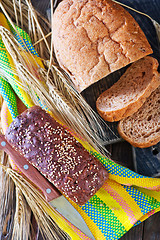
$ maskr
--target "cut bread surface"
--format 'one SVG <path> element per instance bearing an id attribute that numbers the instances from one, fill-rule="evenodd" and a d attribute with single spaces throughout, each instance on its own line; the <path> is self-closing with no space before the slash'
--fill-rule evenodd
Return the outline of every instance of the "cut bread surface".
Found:
<path id="1" fill-rule="evenodd" d="M 123 138 L 131 144 L 136 147 L 143 148 L 149 147 L 156 144 L 160 141 L 160 85 L 150 96 L 139 110 L 131 116 L 124 119 L 119 122 L 118 127 L 118 131 L 122 138 Z"/>
<path id="2" fill-rule="evenodd" d="M 157 70 L 158 66 L 158 62 L 154 57 L 147 56 L 133 63 L 132 64 L 121 77 L 113 86 L 102 93 L 97 100 L 96 103 L 97 110 L 103 119 L 111 122 L 120 120 L 131 115 L 135 112 L 142 106 L 146 99 L 160 84 L 160 75 Z"/>

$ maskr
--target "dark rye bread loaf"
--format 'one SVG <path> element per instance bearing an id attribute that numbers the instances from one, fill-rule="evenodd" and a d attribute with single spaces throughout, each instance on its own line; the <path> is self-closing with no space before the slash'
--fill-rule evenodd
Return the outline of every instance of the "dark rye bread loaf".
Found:
<path id="1" fill-rule="evenodd" d="M 120 121 L 118 127 L 118 131 L 121 136 L 127 141 L 131 144 L 136 147 L 142 148 L 146 148 L 152 146 L 156 144 L 160 141 L 160 85 L 149 97 L 138 111 L 132 115 Z"/>
<path id="2" fill-rule="evenodd" d="M 157 60 L 153 57 L 147 56 L 133 63 L 132 64 L 115 84 L 100 95 L 97 100 L 96 103 L 97 110 L 104 120 L 112 122 L 120 120 L 131 115 L 139 109 L 150 95 L 160 84 L 160 74 L 157 70 L 159 64 Z"/>
<path id="3" fill-rule="evenodd" d="M 35 106 L 25 111 L 14 120 L 9 127 L 6 133 L 6 138 L 9 143 L 22 154 L 32 164 L 66 196 L 78 204 L 82 205 L 88 201 L 104 183 L 108 177 L 108 173 L 102 164 L 85 149 L 66 129 L 57 122 L 45 111 L 38 106 Z"/>

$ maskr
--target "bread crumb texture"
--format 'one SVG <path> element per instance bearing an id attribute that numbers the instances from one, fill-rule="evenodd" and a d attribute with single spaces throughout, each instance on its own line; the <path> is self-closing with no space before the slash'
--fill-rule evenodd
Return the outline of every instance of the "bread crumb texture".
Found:
<path id="1" fill-rule="evenodd" d="M 80 92 L 90 85 L 111 73 L 125 66 L 130 63 L 135 61 L 153 52 L 144 34 L 138 24 L 128 12 L 119 5 L 109 0 L 63 0 L 58 6 L 53 16 L 53 41 L 55 53 L 58 61 L 60 65 L 70 76 L 75 85 L 76 89 Z"/>
<path id="2" fill-rule="evenodd" d="M 119 132 L 122 137 L 133 145 L 133 146 L 143 148 L 149 147 L 156 144 L 160 141 L 160 85 L 150 96 L 139 110 L 131 116 L 124 119 L 119 122 L 118 129 Z"/>
<path id="3" fill-rule="evenodd" d="M 160 75 L 157 70 L 158 66 L 158 62 L 154 57 L 147 56 L 133 63 L 132 64 L 121 77 L 113 86 L 102 93 L 99 97 L 96 102 L 96 106 L 99 113 L 106 121 L 118 121 L 122 119 L 131 115 L 139 109 L 150 95 L 160 84 Z"/>

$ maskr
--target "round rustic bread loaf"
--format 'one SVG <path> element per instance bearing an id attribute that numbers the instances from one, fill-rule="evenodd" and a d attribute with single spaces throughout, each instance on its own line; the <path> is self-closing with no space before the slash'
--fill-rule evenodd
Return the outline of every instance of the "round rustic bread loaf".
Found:
<path id="1" fill-rule="evenodd" d="M 53 16 L 53 41 L 56 57 L 60 65 L 70 76 L 77 90 L 80 92 L 95 82 L 115 71 L 153 52 L 144 34 L 138 24 L 128 12 L 119 5 L 109 0 L 63 0 L 58 6 Z"/>

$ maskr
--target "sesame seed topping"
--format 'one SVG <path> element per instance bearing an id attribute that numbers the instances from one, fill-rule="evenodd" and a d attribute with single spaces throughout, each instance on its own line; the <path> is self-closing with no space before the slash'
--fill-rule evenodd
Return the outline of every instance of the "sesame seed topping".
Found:
<path id="1" fill-rule="evenodd" d="M 84 185 L 87 185 L 89 189 L 87 194 L 93 195 L 97 188 L 97 185 L 100 181 L 100 177 L 98 177 L 99 172 L 101 168 L 98 167 L 97 162 L 92 159 L 88 153 L 74 137 L 65 129 L 56 122 L 52 122 L 50 118 L 43 113 L 39 114 L 34 120 L 34 111 L 32 116 L 32 114 L 23 117 L 23 122 L 21 119 L 20 124 L 15 121 L 15 125 L 12 126 L 12 130 L 10 134 L 10 142 L 16 145 L 16 149 L 20 151 L 22 155 L 26 155 L 26 159 L 31 162 L 34 166 L 56 186 L 61 190 L 65 191 L 65 194 L 70 197 L 72 194 L 72 200 L 74 197 L 74 201 L 78 202 L 78 195 L 80 196 L 86 191 Z M 88 178 L 88 174 L 92 177 Z M 18 129 L 16 128 L 18 123 Z M 74 195 L 76 192 L 76 196 Z"/>

